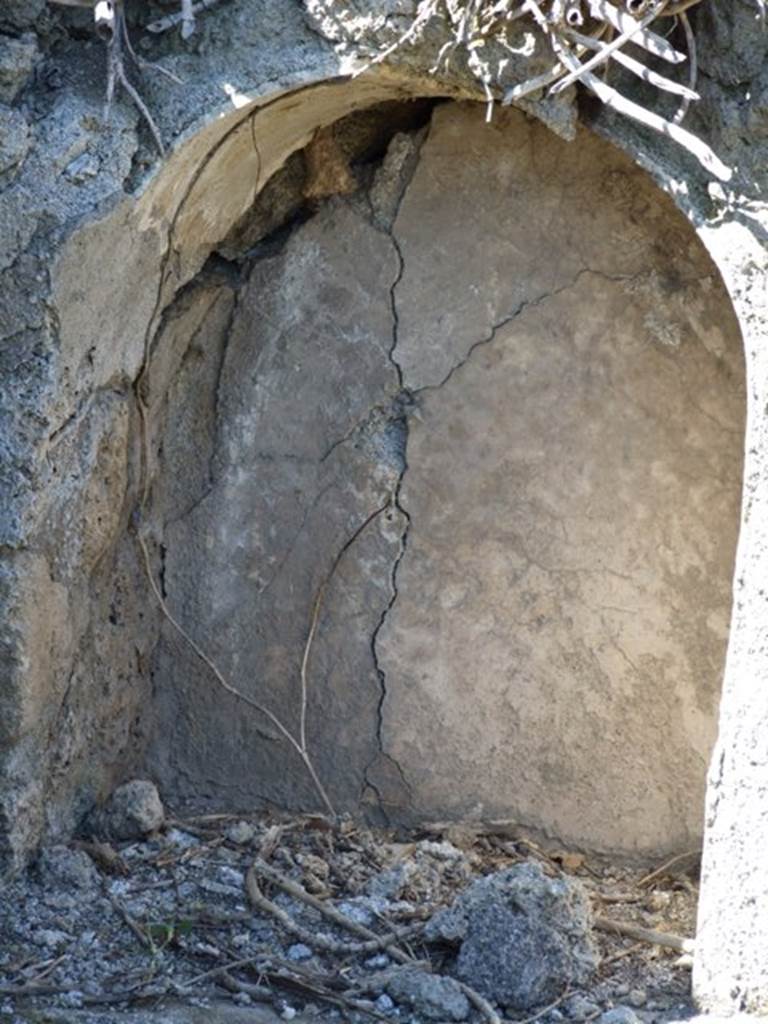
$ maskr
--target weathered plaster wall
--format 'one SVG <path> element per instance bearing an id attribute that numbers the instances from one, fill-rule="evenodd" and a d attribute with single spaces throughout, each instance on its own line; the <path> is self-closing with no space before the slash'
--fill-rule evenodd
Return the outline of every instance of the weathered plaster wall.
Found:
<path id="1" fill-rule="evenodd" d="M 717 272 L 687 224 L 652 183 L 623 156 L 584 131 L 572 147 L 514 111 L 500 114 L 489 128 L 476 104 L 438 108 L 426 136 L 397 136 L 368 194 L 329 202 L 273 252 L 246 266 L 247 283 L 192 290 L 157 341 L 154 374 L 171 380 L 155 492 L 165 594 L 173 612 L 233 683 L 299 729 L 301 660 L 316 594 L 340 550 L 345 552 L 326 594 L 309 665 L 309 746 L 335 806 L 402 816 L 506 815 L 591 847 L 647 854 L 690 845 L 700 833 L 705 765 L 710 754 L 727 629 L 739 497 L 744 401 L 741 339 Z M 252 728 L 260 717 L 223 694 L 208 671 L 167 627 L 154 672 L 159 715 L 150 763 L 167 793 L 197 807 L 252 805 L 258 798 L 297 807 L 318 801 L 299 759 Z M 179 371 L 169 357 L 189 345 Z"/>
<path id="2" fill-rule="evenodd" d="M 405 269 L 397 287 L 398 343 L 394 353 L 423 413 L 411 429 L 401 501 L 411 520 L 407 548 L 397 576 L 398 597 L 377 644 L 389 694 L 383 708 L 385 748 L 401 765 L 421 812 L 515 814 L 561 836 L 627 851 L 690 845 L 700 833 L 703 774 L 710 754 L 730 609 L 730 586 L 738 518 L 744 409 L 743 362 L 738 328 L 714 266 L 667 199 L 623 157 L 584 132 L 572 146 L 515 113 L 500 117 L 489 130 L 477 106 L 439 110 L 394 227 Z"/>
<path id="3" fill-rule="evenodd" d="M 248 0 L 231 0 L 224 15 L 205 19 L 193 53 L 167 38 L 158 47 L 189 84 L 179 92 L 151 80 L 143 86 L 164 136 L 179 145 L 140 203 L 134 198 L 157 158 L 138 136 L 135 112 L 118 104 L 109 130 L 100 124 L 103 55 L 97 44 L 56 32 L 43 0 L 5 4 L 0 12 L 2 67 L 0 114 L 4 128 L 0 150 L 0 373 L 0 503 L 0 707 L 0 853 L 5 863 L 22 858 L 43 835 L 67 833 L 83 805 L 129 770 L 143 750 L 148 722 L 149 658 L 160 622 L 147 590 L 127 523 L 136 498 L 136 370 L 173 294 L 197 272 L 270 174 L 322 124 L 397 90 L 483 97 L 464 64 L 438 80 L 423 76 L 445 39 L 438 27 L 425 51 L 400 50 L 398 80 L 380 67 L 368 78 L 315 89 L 313 84 L 346 73 L 345 53 L 391 41 L 397 22 L 326 23 L 327 3 L 311 3 L 315 26 L 340 42 L 337 53 L 306 28 L 301 3 L 267 2 L 256 20 Z M 766 280 L 765 154 L 768 36 L 756 31 L 752 6 L 709 0 L 693 12 L 700 52 L 702 101 L 691 112 L 691 125 L 735 172 L 728 187 L 713 186 L 698 166 L 674 146 L 601 109 L 584 112 L 596 129 L 621 146 L 673 196 L 711 251 L 735 305 L 745 345 L 748 409 L 744 504 L 720 736 L 712 770 L 699 942 L 694 981 L 702 1004 L 720 1009 L 765 1007 L 764 908 L 765 789 L 761 768 L 766 762 L 765 656 L 766 494 L 764 410 L 768 401 L 764 340 L 768 315 Z M 271 100 L 258 114 L 260 153 L 254 147 L 252 107 L 221 116 L 232 104 L 302 86 L 294 96 Z M 573 104 L 533 104 L 531 109 L 565 135 L 573 130 Z M 92 541 L 74 542 L 91 531 L 87 508 L 106 509 L 106 523 Z M 526 67 L 507 62 L 507 82 L 526 77 Z M 82 462 L 76 435 L 95 456 Z"/>

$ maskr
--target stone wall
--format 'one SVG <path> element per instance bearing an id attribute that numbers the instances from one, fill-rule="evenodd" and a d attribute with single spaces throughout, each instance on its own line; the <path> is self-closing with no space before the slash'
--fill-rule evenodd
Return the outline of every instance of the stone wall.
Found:
<path id="1" fill-rule="evenodd" d="M 244 807 L 265 799 L 302 807 L 317 799 L 300 762 L 221 692 L 157 608 L 137 549 L 134 515 L 148 469 L 154 486 L 141 522 L 167 607 L 238 685 L 296 724 L 301 655 L 318 589 L 358 527 L 379 510 L 339 561 L 325 595 L 310 664 L 309 744 L 335 804 L 372 815 L 502 814 L 596 848 L 648 853 L 678 847 L 698 835 L 704 760 L 712 740 L 737 517 L 743 389 L 736 327 L 717 273 L 681 217 L 635 164 L 649 168 L 694 223 L 727 280 L 749 356 L 761 329 L 760 147 L 742 147 L 744 132 L 759 142 L 764 54 L 746 8 L 702 10 L 704 93 L 696 127 L 737 172 L 729 189 L 712 185 L 684 154 L 601 111 L 592 126 L 628 150 L 636 164 L 583 130 L 568 144 L 519 114 L 499 114 L 485 127 L 482 109 L 440 107 L 425 136 L 395 117 L 387 156 L 350 150 L 361 191 L 317 207 L 272 178 L 322 127 L 386 99 L 439 94 L 477 98 L 477 83 L 458 72 L 444 81 L 424 75 L 427 58 L 346 81 L 344 58 L 307 27 L 300 5 L 273 4 L 257 21 L 237 0 L 201 24 L 195 54 L 168 38 L 157 55 L 193 84 L 176 93 L 163 81 L 144 85 L 161 131 L 176 149 L 160 168 L 132 110 L 119 104 L 109 130 L 100 125 L 102 52 L 79 31 L 57 36 L 42 5 L 10 5 L 1 20 L 19 68 L 19 88 L 4 98 L 12 145 L 3 164 L 2 417 L 2 746 L 0 831 L 5 859 L 20 859 L 45 835 L 66 835 L 84 809 L 130 770 L 150 767 L 177 803 Z M 575 132 L 572 95 L 560 112 L 532 109 L 567 136 Z M 748 109 L 730 92 L 735 77 L 752 90 Z M 248 212 L 261 191 L 260 225 L 248 229 Z M 140 414 L 145 402 L 151 415 L 146 452 Z"/>

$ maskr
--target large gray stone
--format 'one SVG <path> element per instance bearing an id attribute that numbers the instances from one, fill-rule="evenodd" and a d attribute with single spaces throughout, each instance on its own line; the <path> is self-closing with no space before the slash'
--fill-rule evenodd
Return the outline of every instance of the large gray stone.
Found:
<path id="1" fill-rule="evenodd" d="M 586 894 L 579 883 L 566 878 L 550 879 L 537 864 L 522 863 L 473 882 L 448 909 L 439 912 L 427 923 L 426 938 L 460 945 L 456 967 L 457 975 L 487 999 L 513 1010 L 524 1011 L 555 999 L 566 987 L 587 984 L 598 964 L 598 955 L 590 934 L 590 911 Z"/>

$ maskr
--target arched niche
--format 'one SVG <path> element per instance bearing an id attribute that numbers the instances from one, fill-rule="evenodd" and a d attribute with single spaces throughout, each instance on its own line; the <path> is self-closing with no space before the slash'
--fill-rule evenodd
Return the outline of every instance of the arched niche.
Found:
<path id="1" fill-rule="evenodd" d="M 590 848 L 643 855 L 686 847 L 700 835 L 702 799 L 727 635 L 740 492 L 744 377 L 738 327 L 719 275 L 681 213 L 632 161 L 585 131 L 569 145 L 513 110 L 486 124 L 480 107 L 440 105 L 427 128 L 395 136 L 378 167 L 366 168 L 360 193 L 330 198 L 240 256 L 212 259 L 279 169 L 322 128 L 384 100 L 403 99 L 401 82 L 375 77 L 313 84 L 251 103 L 209 124 L 180 147 L 140 200 L 80 235 L 57 265 L 59 306 L 65 310 L 126 238 L 118 287 L 122 317 L 89 315 L 107 335 L 87 382 L 78 373 L 93 333 L 74 300 L 62 322 L 63 379 L 90 390 L 116 369 L 135 379 L 146 363 L 151 495 L 143 520 L 154 571 L 169 611 L 236 687 L 271 708 L 296 735 L 301 717 L 301 664 L 317 594 L 324 593 L 307 667 L 307 743 L 316 768 L 337 808 L 394 819 L 503 816 Z M 144 667 L 152 692 L 142 706 L 138 762 L 154 774 L 173 803 L 189 807 L 315 806 L 318 796 L 301 762 L 257 714 L 228 696 L 156 607 L 148 604 L 161 635 Z M 134 503 L 142 465 L 141 426 L 136 415 L 125 428 L 132 469 L 123 511 Z M 135 547 L 126 516 L 104 545 Z"/>

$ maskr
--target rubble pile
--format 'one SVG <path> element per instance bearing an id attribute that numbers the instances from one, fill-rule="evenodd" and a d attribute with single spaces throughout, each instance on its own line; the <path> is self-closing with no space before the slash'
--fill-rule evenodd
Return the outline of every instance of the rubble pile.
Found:
<path id="1" fill-rule="evenodd" d="M 193 1021 L 192 1010 L 206 1011 L 206 1021 L 230 1021 L 232 1007 L 266 1010 L 283 1017 L 420 1022 L 593 1021 L 603 1024 L 656 1024 L 682 1015 L 688 1004 L 688 970 L 677 952 L 607 931 L 606 914 L 624 926 L 691 933 L 696 891 L 686 874 L 655 873 L 649 884 L 635 872 L 586 861 L 582 855 L 543 849 L 521 834 L 510 840 L 507 827 L 438 825 L 418 830 L 370 829 L 346 820 L 333 823 L 318 815 L 295 818 L 211 816 L 182 821 L 166 815 L 153 784 L 138 780 L 123 786 L 86 824 L 87 834 L 70 845 L 46 848 L 25 876 L 6 882 L 0 904 L 0 1021 L 91 1021 L 100 1024 L 147 1019 Z"/>

